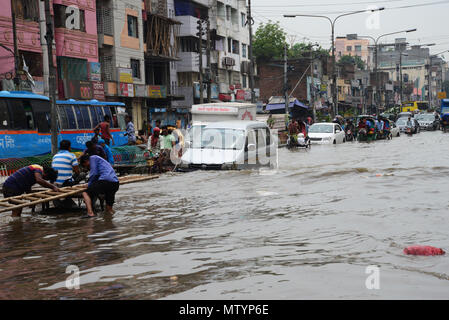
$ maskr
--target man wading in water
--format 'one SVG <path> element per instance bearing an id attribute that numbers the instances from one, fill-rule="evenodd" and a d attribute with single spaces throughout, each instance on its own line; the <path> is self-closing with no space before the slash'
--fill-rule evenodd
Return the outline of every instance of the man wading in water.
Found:
<path id="1" fill-rule="evenodd" d="M 94 217 L 95 215 L 93 209 L 92 198 L 96 198 L 100 195 L 105 195 L 106 207 L 105 213 L 114 214 L 113 207 L 115 199 L 115 195 L 119 188 L 119 181 L 112 166 L 104 159 L 95 155 L 89 157 L 88 155 L 83 155 L 80 159 L 80 165 L 89 170 L 90 170 L 87 191 L 83 192 L 83 196 L 87 209 L 87 217 Z"/>

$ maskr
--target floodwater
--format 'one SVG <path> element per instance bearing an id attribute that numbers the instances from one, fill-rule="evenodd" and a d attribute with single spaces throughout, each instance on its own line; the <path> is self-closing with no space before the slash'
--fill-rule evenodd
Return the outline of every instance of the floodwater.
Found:
<path id="1" fill-rule="evenodd" d="M 80 213 L 47 216 L 24 214 L 20 221 L 0 220 L 0 299 L 74 299 L 333 299 L 449 299 L 449 256 L 427 257 L 405 256 L 402 251 L 404 247 L 415 244 L 432 245 L 449 251 L 449 152 L 449 135 L 438 132 L 424 132 L 412 137 L 402 136 L 393 140 L 370 143 L 350 143 L 334 146 L 313 146 L 311 150 L 289 151 L 282 148 L 279 153 L 280 168 L 275 171 L 199 172 L 168 174 L 154 181 L 122 186 L 117 196 L 116 213 L 112 218 L 103 216 L 93 219 L 80 219 Z M 71 274 L 66 272 L 67 266 L 76 266 L 80 273 L 80 289 L 66 289 L 66 280 Z M 366 281 L 371 274 L 366 273 L 368 266 L 379 266 L 379 289 L 368 290 Z"/>

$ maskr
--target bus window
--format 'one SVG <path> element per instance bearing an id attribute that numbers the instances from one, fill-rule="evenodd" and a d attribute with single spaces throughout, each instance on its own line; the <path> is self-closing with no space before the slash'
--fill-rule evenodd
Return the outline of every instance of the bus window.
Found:
<path id="1" fill-rule="evenodd" d="M 122 131 L 126 130 L 126 125 L 125 118 L 127 114 L 125 113 L 119 113 L 118 115 L 117 113 L 117 118 L 118 124 L 120 128 Z"/>
<path id="2" fill-rule="evenodd" d="M 7 100 L 0 100 L 0 129 L 8 129 L 9 127 L 9 118 L 8 107 L 6 101 Z"/>
<path id="3" fill-rule="evenodd" d="M 111 127 L 114 128 L 118 128 L 117 114 L 116 107 L 110 106 L 112 107 L 109 107 L 111 114 L 112 114 L 111 119 Z"/>
<path id="4" fill-rule="evenodd" d="M 103 121 L 104 117 L 103 110 L 103 108 L 99 106 L 96 106 L 95 108 L 99 122 Z"/>
<path id="5" fill-rule="evenodd" d="M 48 101 L 36 100 L 32 100 L 31 103 L 35 119 L 35 124 L 38 130 L 38 132 L 43 133 L 50 133 L 51 123 L 50 105 Z"/>
<path id="6" fill-rule="evenodd" d="M 60 123 L 60 128 L 63 129 L 67 129 L 69 128 L 67 114 L 66 114 L 64 106 L 58 106 L 58 111 Z"/>
<path id="7" fill-rule="evenodd" d="M 101 118 L 99 118 L 97 113 L 95 109 L 95 107 L 88 107 L 90 115 L 91 115 L 92 123 L 93 127 L 95 127 L 101 122 Z"/>
<path id="8" fill-rule="evenodd" d="M 103 107 L 104 111 L 104 114 L 107 115 L 112 118 L 112 114 L 110 108 L 111 107 Z"/>
<path id="9" fill-rule="evenodd" d="M 93 128 L 92 127 L 91 119 L 90 118 L 89 114 L 88 107 L 81 107 L 81 112 L 83 116 L 84 122 L 84 128 L 89 129 Z"/>
<path id="10" fill-rule="evenodd" d="M 9 103 L 9 109 L 11 117 L 11 128 L 18 130 L 34 130 L 34 122 L 33 115 L 30 103 L 26 101 L 18 99 L 10 99 L 8 105 Z"/>
<path id="11" fill-rule="evenodd" d="M 65 110 L 67 115 L 68 123 L 68 125 L 67 129 L 77 129 L 77 126 L 74 112 L 73 111 L 72 106 L 65 106 Z"/>

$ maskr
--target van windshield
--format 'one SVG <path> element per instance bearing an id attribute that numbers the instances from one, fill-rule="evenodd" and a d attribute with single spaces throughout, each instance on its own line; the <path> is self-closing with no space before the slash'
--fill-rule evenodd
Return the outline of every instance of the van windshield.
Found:
<path id="1" fill-rule="evenodd" d="M 245 134 L 244 130 L 215 128 L 206 128 L 201 130 L 200 139 L 194 137 L 199 137 L 198 135 L 194 135 L 193 144 L 193 148 L 208 149 L 236 150 L 243 149 L 245 141 Z"/>

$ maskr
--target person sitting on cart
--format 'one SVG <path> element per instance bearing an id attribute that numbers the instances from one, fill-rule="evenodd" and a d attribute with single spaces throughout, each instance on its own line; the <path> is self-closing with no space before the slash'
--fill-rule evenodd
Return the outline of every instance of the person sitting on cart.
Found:
<path id="1" fill-rule="evenodd" d="M 297 140 L 298 132 L 299 134 L 298 124 L 295 119 L 291 119 L 290 123 L 288 127 L 288 131 L 291 138 L 296 142 Z"/>
<path id="2" fill-rule="evenodd" d="M 87 141 L 85 145 L 86 145 L 86 149 L 84 150 L 83 155 L 90 155 L 88 156 L 96 155 L 101 157 L 106 160 L 108 159 L 104 150 L 101 146 L 96 143 L 95 143 L 92 141 Z"/>
<path id="3" fill-rule="evenodd" d="M 98 142 L 98 143 L 103 149 L 106 155 L 106 160 L 112 165 L 110 166 L 114 166 L 114 158 L 110 147 L 106 144 L 105 140 L 101 139 Z"/>
<path id="4" fill-rule="evenodd" d="M 26 193 L 30 193 L 33 185 L 37 183 L 43 187 L 50 189 L 56 192 L 60 191 L 58 187 L 54 183 L 58 176 L 57 171 L 52 168 L 48 167 L 43 168 L 42 166 L 34 164 L 20 169 L 7 178 L 3 185 L 2 191 L 4 198 L 15 197 Z M 22 208 L 12 209 L 12 217 L 20 217 L 22 212 Z"/>
<path id="5" fill-rule="evenodd" d="M 161 143 L 160 130 L 157 126 L 153 129 L 153 133 L 151 136 L 148 140 L 148 143 L 147 148 L 150 152 L 150 156 L 153 160 L 154 161 L 156 166 L 158 167 L 160 172 L 162 172 L 162 165 L 164 160 L 164 156 L 161 152 Z"/>

